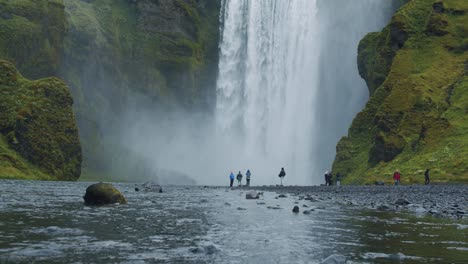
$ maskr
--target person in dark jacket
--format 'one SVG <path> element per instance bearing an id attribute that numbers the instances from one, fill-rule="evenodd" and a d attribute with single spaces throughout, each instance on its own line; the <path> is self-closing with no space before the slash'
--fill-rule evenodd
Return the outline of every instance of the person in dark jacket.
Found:
<path id="1" fill-rule="evenodd" d="M 251 173 L 250 170 L 247 170 L 246 175 L 246 185 L 247 187 L 250 186 Z"/>
<path id="2" fill-rule="evenodd" d="M 238 186 L 241 187 L 241 183 L 243 176 L 240 171 L 239 171 L 236 177 L 238 182 Z"/>
<path id="3" fill-rule="evenodd" d="M 328 186 L 329 181 L 328 176 L 329 178 L 329 173 L 327 170 L 324 175 L 325 181 L 325 186 Z"/>
<path id="4" fill-rule="evenodd" d="M 336 185 L 339 186 L 341 185 L 341 176 L 339 172 L 336 174 Z"/>
<path id="5" fill-rule="evenodd" d="M 428 185 L 430 182 L 429 168 L 428 170 L 427 168 L 424 174 L 425 178 L 425 185 Z"/>
<path id="6" fill-rule="evenodd" d="M 334 185 L 333 184 L 332 178 L 333 176 L 332 172 L 329 172 L 328 179 L 328 185 L 330 186 Z"/>
<path id="7" fill-rule="evenodd" d="M 284 178 L 286 175 L 284 168 L 281 168 L 281 170 L 278 176 L 280 178 L 281 182 L 281 186 L 283 186 L 283 183 L 282 182 Z"/>

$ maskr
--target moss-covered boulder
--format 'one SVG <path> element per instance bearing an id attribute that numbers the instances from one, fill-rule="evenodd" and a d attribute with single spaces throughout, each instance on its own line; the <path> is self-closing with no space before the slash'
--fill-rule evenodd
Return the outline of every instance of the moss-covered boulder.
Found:
<path id="1" fill-rule="evenodd" d="M 115 188 L 112 184 L 106 183 L 97 183 L 89 186 L 86 190 L 86 192 L 83 198 L 86 205 L 98 205 L 113 204 L 118 203 L 123 204 L 128 203 L 126 199 L 120 191 Z"/>
<path id="2" fill-rule="evenodd" d="M 348 136 L 341 139 L 337 146 L 337 154 L 333 166 L 333 171 L 346 175 L 344 181 L 350 183 L 371 183 L 377 180 L 391 180 L 392 172 L 399 168 L 403 175 L 402 181 L 409 183 L 424 182 L 424 169 L 431 168 L 431 181 L 468 182 L 468 37 L 468 0 L 411 0 L 399 9 L 393 17 L 391 23 L 380 32 L 368 34 L 359 45 L 358 65 L 360 74 L 367 82 L 371 96 L 364 110 L 358 114 L 349 130 Z"/>
<path id="3" fill-rule="evenodd" d="M 73 100 L 66 84 L 58 78 L 50 78 L 34 81 L 30 81 L 21 76 L 10 62 L 0 60 L 0 178 L 33 179 L 66 180 L 76 180 L 80 176 L 82 156 L 76 121 L 72 109 Z"/>

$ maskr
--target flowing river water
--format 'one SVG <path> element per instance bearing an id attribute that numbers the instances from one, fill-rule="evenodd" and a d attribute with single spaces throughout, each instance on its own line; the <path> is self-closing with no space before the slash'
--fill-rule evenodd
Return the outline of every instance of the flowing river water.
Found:
<path id="1" fill-rule="evenodd" d="M 333 254 L 345 255 L 350 263 L 465 263 L 468 258 L 468 226 L 466 222 L 416 217 L 404 214 L 364 210 L 330 203 L 299 200 L 297 196 L 275 199 L 279 194 L 267 191 L 259 200 L 245 200 L 245 190 L 230 190 L 226 188 L 182 187 L 164 187 L 164 193 L 134 191 L 135 184 L 114 184 L 128 198 L 129 204 L 98 207 L 84 206 L 82 197 L 89 182 L 50 182 L 0 181 L 0 263 L 316 263 Z M 295 204 L 301 208 L 300 214 L 294 214 L 291 210 Z M 301 212 L 307 209 L 315 209 L 307 215 Z"/>

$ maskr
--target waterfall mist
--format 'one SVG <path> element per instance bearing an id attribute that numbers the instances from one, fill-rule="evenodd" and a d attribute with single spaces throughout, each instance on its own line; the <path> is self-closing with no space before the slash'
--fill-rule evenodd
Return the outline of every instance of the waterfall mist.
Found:
<path id="1" fill-rule="evenodd" d="M 359 76 L 356 62 L 358 41 L 368 32 L 380 30 L 388 21 L 393 11 L 396 0 L 291 0 L 222 0 L 220 19 L 219 67 L 214 113 L 207 111 L 193 112 L 176 107 L 156 106 L 143 95 L 128 93 L 125 110 L 120 113 L 118 125 L 106 127 L 109 132 L 108 141 L 114 142 L 122 155 L 107 161 L 116 174 L 126 174 L 130 180 L 152 179 L 164 183 L 192 184 L 191 178 L 199 184 L 226 185 L 230 172 L 252 170 L 252 185 L 279 184 L 278 174 L 282 166 L 286 171 L 285 184 L 309 185 L 322 183 L 322 173 L 331 167 L 338 139 L 345 134 L 356 113 L 361 110 L 367 99 L 368 93 L 365 83 Z"/>

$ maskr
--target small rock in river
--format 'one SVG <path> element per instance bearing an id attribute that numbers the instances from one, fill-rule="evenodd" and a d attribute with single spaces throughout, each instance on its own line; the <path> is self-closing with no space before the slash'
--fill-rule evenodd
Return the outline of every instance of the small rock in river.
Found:
<path id="1" fill-rule="evenodd" d="M 238 206 L 237 210 L 247 210 L 245 208 L 239 207 Z"/>
<path id="2" fill-rule="evenodd" d="M 345 256 L 337 254 L 333 254 L 320 262 L 322 264 L 345 264 L 347 260 Z"/>
<path id="3" fill-rule="evenodd" d="M 386 210 L 390 209 L 390 207 L 386 205 L 380 205 L 376 208 L 379 210 Z"/>
<path id="4" fill-rule="evenodd" d="M 405 199 L 401 198 L 399 198 L 395 203 L 395 204 L 400 205 L 407 205 L 411 203 Z"/>
<path id="5" fill-rule="evenodd" d="M 256 192 L 256 191 L 250 190 L 252 191 L 248 191 L 246 194 L 246 199 L 259 199 L 259 193 Z"/>
<path id="6" fill-rule="evenodd" d="M 280 198 L 286 198 L 288 197 L 284 194 L 281 194 L 277 197 Z"/>
<path id="7" fill-rule="evenodd" d="M 267 206 L 268 209 L 273 209 L 278 210 L 276 209 L 281 209 L 281 207 L 275 206 Z"/>
<path id="8" fill-rule="evenodd" d="M 217 246 L 211 245 L 206 245 L 208 246 L 194 248 L 190 249 L 191 252 L 195 254 L 205 253 L 207 255 L 211 255 L 219 251 L 216 247 Z"/>
<path id="9" fill-rule="evenodd" d="M 297 213 L 299 212 L 299 207 L 298 206 L 294 206 L 294 209 L 293 207 L 292 212 Z"/>

